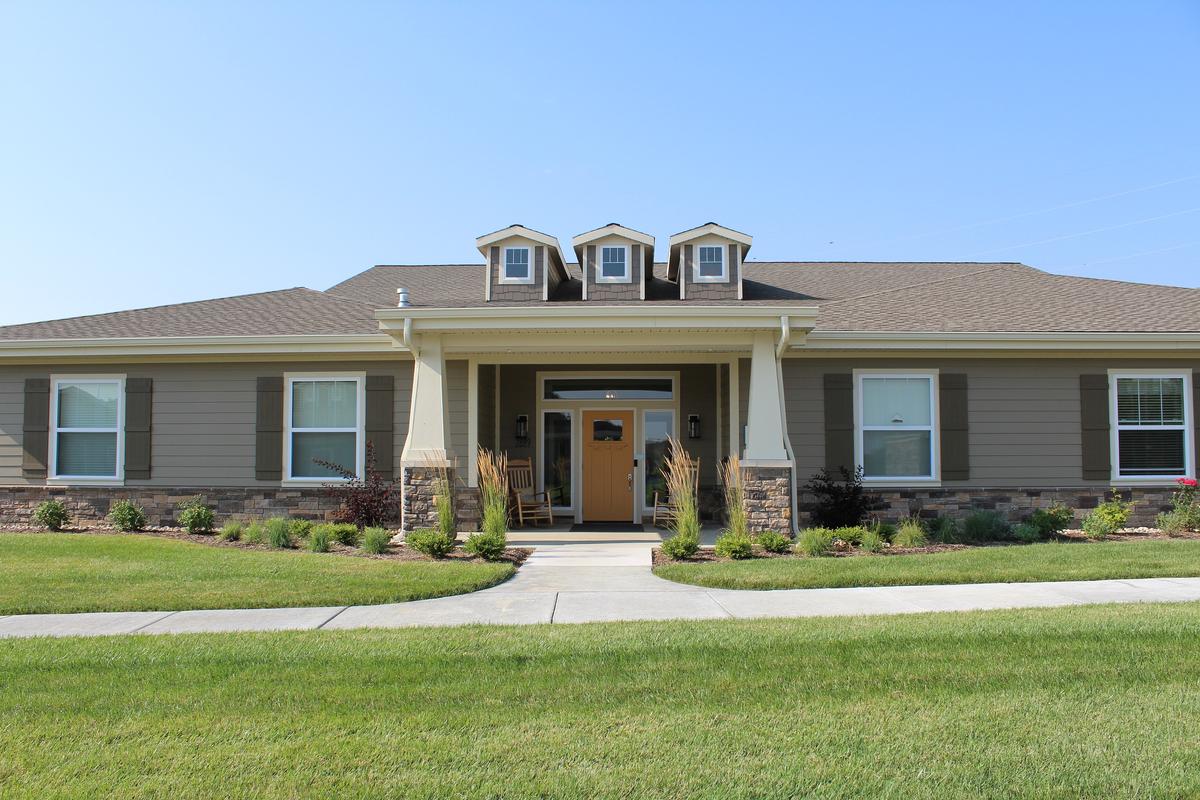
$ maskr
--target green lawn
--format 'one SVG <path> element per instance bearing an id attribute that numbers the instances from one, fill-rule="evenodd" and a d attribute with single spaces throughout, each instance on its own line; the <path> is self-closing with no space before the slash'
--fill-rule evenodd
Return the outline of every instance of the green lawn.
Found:
<path id="1" fill-rule="evenodd" d="M 713 588 L 742 589 L 774 589 L 1075 580 L 1157 577 L 1200 576 L 1200 540 L 1150 540 L 1137 542 L 1062 543 L 980 548 L 929 554 L 827 558 L 780 558 L 722 562 L 669 564 L 655 568 L 655 573 L 665 579 Z"/>
<path id="2" fill-rule="evenodd" d="M 465 593 L 497 584 L 515 571 L 509 563 L 490 564 L 465 562 L 405 562 L 302 552 L 275 552 L 215 547 L 152 536 L 76 534 L 0 534 L 0 614 L 340 605 L 396 602 Z"/>
<path id="3" fill-rule="evenodd" d="M 0 794 L 7 799 L 59 797 L 470 797 L 897 797 L 1193 797 L 1200 787 L 1200 604 L 1085 607 L 868 618 L 162 636 L 0 642 Z"/>

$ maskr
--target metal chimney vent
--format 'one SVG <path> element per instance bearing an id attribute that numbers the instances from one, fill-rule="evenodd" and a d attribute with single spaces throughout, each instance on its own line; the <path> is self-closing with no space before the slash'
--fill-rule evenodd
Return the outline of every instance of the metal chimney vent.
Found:
<path id="1" fill-rule="evenodd" d="M 403 308 L 410 307 L 409 294 L 409 289 L 401 287 L 397 289 L 397 306 Z"/>

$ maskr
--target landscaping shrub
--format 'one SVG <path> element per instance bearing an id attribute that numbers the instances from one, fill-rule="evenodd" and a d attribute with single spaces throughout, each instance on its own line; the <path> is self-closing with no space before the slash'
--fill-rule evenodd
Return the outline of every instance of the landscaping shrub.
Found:
<path id="1" fill-rule="evenodd" d="M 377 527 L 367 527 L 363 533 L 362 548 L 365 552 L 373 554 L 382 554 L 387 552 L 392 535 L 390 532 L 383 528 Z"/>
<path id="2" fill-rule="evenodd" d="M 720 471 L 726 508 L 727 525 L 726 532 L 742 539 L 749 537 L 748 520 L 740 460 L 737 455 L 733 454 L 728 457 L 720 467 Z"/>
<path id="3" fill-rule="evenodd" d="M 883 540 L 887 542 L 891 541 L 895 534 L 897 529 L 894 524 L 877 520 L 868 527 L 874 530 L 879 536 Z"/>
<path id="4" fill-rule="evenodd" d="M 974 511 L 963 520 L 961 531 L 961 539 L 968 543 L 980 543 L 1002 540 L 1010 537 L 1010 526 L 1006 519 L 998 512 L 987 510 Z"/>
<path id="5" fill-rule="evenodd" d="M 214 522 L 214 514 L 211 508 L 204 504 L 202 497 L 197 496 L 180 503 L 179 507 L 178 522 L 189 534 L 209 533 L 213 530 Z"/>
<path id="6" fill-rule="evenodd" d="M 957 543 L 961 539 L 959 524 L 954 518 L 946 516 L 941 516 L 932 521 L 929 528 L 930 534 L 934 540 L 940 543 L 947 544 Z"/>
<path id="7" fill-rule="evenodd" d="M 322 553 L 329 552 L 332 539 L 330 530 L 330 526 L 317 526 L 311 530 L 307 539 L 307 547 L 312 552 Z"/>
<path id="8" fill-rule="evenodd" d="M 661 551 L 668 557 L 675 560 L 687 559 L 695 555 L 699 548 L 699 539 L 695 537 L 677 534 L 662 542 Z"/>
<path id="9" fill-rule="evenodd" d="M 758 545 L 764 550 L 771 553 L 784 553 L 789 549 L 792 543 L 790 538 L 781 533 L 773 531 L 765 531 L 756 535 L 755 539 Z"/>
<path id="10" fill-rule="evenodd" d="M 674 535 L 663 543 L 662 550 L 668 557 L 675 559 L 688 558 L 695 554 L 699 548 L 700 521 L 694 483 L 692 479 L 692 459 L 677 439 L 668 436 L 668 453 L 663 472 L 667 485 L 667 489 L 676 513 L 671 525 Z"/>
<path id="11" fill-rule="evenodd" d="M 856 526 L 866 517 L 868 510 L 868 502 L 863 487 L 863 470 L 860 466 L 852 473 L 843 466 L 840 470 L 841 478 L 834 478 L 828 469 L 822 469 L 805 484 L 804 490 L 814 495 L 816 499 L 812 512 L 812 519 L 817 525 L 832 528 Z"/>
<path id="12" fill-rule="evenodd" d="M 507 545 L 505 537 L 487 532 L 477 532 L 470 535 L 464 545 L 464 549 L 469 553 L 491 561 L 499 560 L 502 556 Z"/>
<path id="13" fill-rule="evenodd" d="M 1012 532 L 1013 537 L 1017 540 L 1024 543 L 1034 543 L 1043 541 L 1047 538 L 1042 528 L 1030 520 L 1019 524 L 1013 527 Z"/>
<path id="14" fill-rule="evenodd" d="M 242 534 L 242 541 L 247 543 L 256 544 L 263 544 L 266 540 L 266 530 L 261 522 L 256 521 L 251 523 L 246 526 Z"/>
<path id="15" fill-rule="evenodd" d="M 728 531 L 717 538 L 714 548 L 716 555 L 737 560 L 750 558 L 753 554 L 753 541 L 747 534 Z"/>
<path id="16" fill-rule="evenodd" d="M 307 539 L 310 535 L 315 524 L 310 520 L 299 518 L 294 518 L 289 521 L 289 530 L 294 540 L 299 541 Z"/>
<path id="17" fill-rule="evenodd" d="M 1084 518 L 1082 528 L 1087 537 L 1093 539 L 1102 539 L 1117 532 L 1126 526 L 1134 504 L 1124 502 L 1117 490 L 1113 490 L 1110 499 L 1102 502 Z"/>
<path id="18" fill-rule="evenodd" d="M 435 558 L 442 558 L 454 549 L 456 542 L 441 531 L 436 529 L 418 529 L 407 534 L 405 538 L 406 545 L 419 552 Z"/>
<path id="19" fill-rule="evenodd" d="M 286 518 L 276 517 L 268 520 L 265 525 L 266 540 L 270 547 L 278 549 L 288 549 L 293 547 L 294 543 L 291 536 L 289 522 Z"/>
<path id="20" fill-rule="evenodd" d="M 125 532 L 142 530 L 146 525 L 147 520 L 143 509 L 129 500 L 119 500 L 113 503 L 108 514 L 108 519 L 116 529 Z"/>
<path id="21" fill-rule="evenodd" d="M 849 526 L 838 528 L 834 530 L 835 537 L 853 545 L 860 543 L 863 536 L 867 529 L 862 526 Z"/>
<path id="22" fill-rule="evenodd" d="M 219 538 L 224 541 L 235 541 L 242 538 L 245 526 L 242 522 L 230 520 L 220 530 L 218 534 Z"/>
<path id="23" fill-rule="evenodd" d="M 1042 539 L 1048 539 L 1068 528 L 1074 522 L 1074 512 L 1069 508 L 1060 504 L 1057 504 L 1048 509 L 1036 509 L 1027 522 L 1037 528 Z"/>
<path id="24" fill-rule="evenodd" d="M 1157 515 L 1156 526 L 1165 532 L 1173 534 L 1200 530 L 1200 503 L 1196 500 L 1197 488 L 1197 480 L 1192 478 L 1179 478 L 1177 482 L 1177 489 L 1172 498 L 1172 511 Z"/>
<path id="25" fill-rule="evenodd" d="M 795 549 L 799 553 L 812 557 L 826 556 L 834 553 L 834 531 L 824 527 L 814 527 L 801 530 Z"/>
<path id="26" fill-rule="evenodd" d="M 361 533 L 358 527 L 350 523 L 335 523 L 327 525 L 331 538 L 341 544 L 350 547 L 357 546 L 361 537 Z"/>
<path id="27" fill-rule="evenodd" d="M 71 519 L 71 515 L 63 502 L 58 500 L 46 500 L 39 504 L 32 515 L 33 522 L 52 531 L 61 531 Z"/>
<path id="28" fill-rule="evenodd" d="M 333 471 L 345 480 L 323 486 L 327 495 L 339 501 L 338 520 L 351 523 L 360 528 L 379 525 L 397 517 L 400 495 L 399 480 L 385 477 L 377 470 L 373 442 L 367 440 L 365 457 L 365 477 L 360 477 L 355 470 L 336 463 L 314 458 L 314 462 Z"/>
<path id="29" fill-rule="evenodd" d="M 865 528 L 858 544 L 861 549 L 867 552 L 879 552 L 883 550 L 885 545 L 885 541 L 875 528 Z"/>
<path id="30" fill-rule="evenodd" d="M 916 548 L 925 546 L 928 542 L 928 535 L 920 520 L 909 518 L 900 524 L 892 539 L 892 544 L 897 547 L 908 548 Z"/>

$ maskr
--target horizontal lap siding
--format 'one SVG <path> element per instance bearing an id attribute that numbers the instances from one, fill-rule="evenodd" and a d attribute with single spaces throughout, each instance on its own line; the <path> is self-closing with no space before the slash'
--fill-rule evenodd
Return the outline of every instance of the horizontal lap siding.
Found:
<path id="1" fill-rule="evenodd" d="M 850 373 L 856 368 L 911 369 L 936 368 L 945 373 L 966 373 L 968 382 L 970 481 L 946 482 L 949 487 L 1066 487 L 1103 485 L 1082 479 L 1082 465 L 1079 374 L 1104 374 L 1108 369 L 1197 368 L 1196 362 L 1086 359 L 1030 359 L 865 360 L 787 358 L 783 367 L 788 430 L 797 461 L 797 474 L 802 483 L 824 465 L 824 415 L 822 386 L 824 373 Z"/>
<path id="2" fill-rule="evenodd" d="M 468 361 L 446 361 L 447 374 L 448 409 L 450 432 L 450 446 L 455 456 L 465 465 L 468 455 Z"/>
<path id="3" fill-rule="evenodd" d="M 349 363 L 146 365 L 81 365 L 46 368 L 0 368 L 0 484 L 40 483 L 21 477 L 21 422 L 24 378 L 42 375 L 78 373 L 109 373 L 153 379 L 151 479 L 126 481 L 129 486 L 229 487 L 278 485 L 274 482 L 255 480 L 256 378 L 292 372 L 358 371 L 396 375 L 394 422 L 394 450 L 397 463 L 407 434 L 412 368 L 410 361 Z"/>

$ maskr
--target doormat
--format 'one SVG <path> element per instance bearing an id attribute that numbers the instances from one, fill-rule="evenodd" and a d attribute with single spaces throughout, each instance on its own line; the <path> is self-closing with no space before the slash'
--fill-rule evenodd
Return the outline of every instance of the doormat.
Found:
<path id="1" fill-rule="evenodd" d="M 589 523 L 574 524 L 569 530 L 569 532 L 576 533 L 635 533 L 646 532 L 643 524 L 622 523 L 593 522 Z"/>

